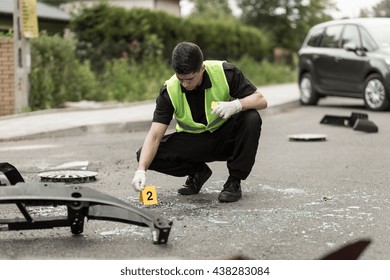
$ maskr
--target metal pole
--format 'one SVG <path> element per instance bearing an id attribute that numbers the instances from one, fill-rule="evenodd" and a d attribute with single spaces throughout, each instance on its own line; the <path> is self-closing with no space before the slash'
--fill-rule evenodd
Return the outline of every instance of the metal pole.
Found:
<path id="1" fill-rule="evenodd" d="M 22 7 L 21 0 L 15 0 L 14 3 L 13 24 L 14 34 L 14 61 L 15 97 L 15 108 L 14 112 L 19 113 L 27 109 L 29 105 L 28 99 L 29 93 L 29 76 L 31 64 L 30 45 L 29 40 L 23 36 L 22 27 Z"/>

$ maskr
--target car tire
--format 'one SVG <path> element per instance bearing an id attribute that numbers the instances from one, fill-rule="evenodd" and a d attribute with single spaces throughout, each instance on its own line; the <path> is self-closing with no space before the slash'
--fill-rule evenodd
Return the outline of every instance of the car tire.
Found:
<path id="1" fill-rule="evenodd" d="M 373 111 L 381 111 L 389 109 L 389 97 L 386 91 L 382 77 L 378 74 L 372 74 L 366 79 L 364 84 L 363 95 L 365 106 L 369 109 Z"/>
<path id="2" fill-rule="evenodd" d="M 302 75 L 302 76 L 299 83 L 300 93 L 300 103 L 303 105 L 315 105 L 319 102 L 319 97 L 314 88 L 314 86 L 311 75 L 310 73 L 306 73 Z"/>

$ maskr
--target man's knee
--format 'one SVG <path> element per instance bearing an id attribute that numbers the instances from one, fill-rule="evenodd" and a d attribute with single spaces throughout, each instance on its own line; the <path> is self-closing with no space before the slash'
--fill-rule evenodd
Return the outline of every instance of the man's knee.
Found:
<path id="1" fill-rule="evenodd" d="M 257 110 L 251 109 L 252 110 L 248 110 L 241 113 L 242 116 L 241 117 L 243 122 L 253 127 L 253 126 L 257 126 L 261 129 L 262 124 L 262 120 L 260 115 Z"/>

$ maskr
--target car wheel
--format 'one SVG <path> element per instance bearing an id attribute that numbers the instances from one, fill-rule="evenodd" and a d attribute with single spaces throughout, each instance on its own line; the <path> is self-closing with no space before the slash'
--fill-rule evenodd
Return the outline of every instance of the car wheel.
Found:
<path id="1" fill-rule="evenodd" d="M 300 80 L 299 86 L 300 88 L 300 103 L 304 105 L 315 105 L 318 103 L 319 97 L 314 88 L 311 75 L 308 73 L 304 73 L 306 74 L 303 74 Z"/>
<path id="2" fill-rule="evenodd" d="M 389 108 L 389 98 L 386 92 L 384 85 L 383 80 L 379 74 L 373 74 L 368 77 L 365 82 L 363 96 L 364 94 L 364 101 L 367 108 L 374 111 L 380 111 L 385 110 Z"/>

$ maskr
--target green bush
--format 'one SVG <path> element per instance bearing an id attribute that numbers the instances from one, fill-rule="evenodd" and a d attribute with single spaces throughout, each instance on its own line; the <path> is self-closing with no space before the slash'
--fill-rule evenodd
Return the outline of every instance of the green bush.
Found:
<path id="1" fill-rule="evenodd" d="M 42 34 L 40 37 L 31 40 L 31 48 L 32 66 L 30 76 L 31 89 L 30 92 L 30 109 L 33 110 L 50 108 L 59 106 L 66 101 L 78 101 L 84 99 L 100 99 L 98 93 L 98 85 L 96 82 L 95 75 L 91 72 L 87 63 L 81 64 L 77 59 L 74 52 L 74 41 L 64 39 L 57 35 L 51 37 Z"/>
<path id="2" fill-rule="evenodd" d="M 106 62 L 113 59 L 128 58 L 140 62 L 148 51 L 150 37 L 154 36 L 156 41 L 161 42 L 156 51 L 161 53 L 164 59 L 169 61 L 173 47 L 180 41 L 191 41 L 200 45 L 207 58 L 220 59 L 239 59 L 244 55 L 248 55 L 259 61 L 269 53 L 269 43 L 266 37 L 259 29 L 243 25 L 236 20 L 229 19 L 225 21 L 210 19 L 201 19 L 197 18 L 189 19 L 173 16 L 165 12 L 136 8 L 128 10 L 103 3 L 85 9 L 71 21 L 71 28 L 77 38 L 77 54 L 82 60 L 86 59 L 92 62 L 92 68 L 98 72 L 102 71 Z"/>
<path id="3" fill-rule="evenodd" d="M 236 20 L 229 19 L 224 22 L 211 19 L 183 19 L 163 13 L 140 9 L 127 10 L 102 4 L 85 10 L 71 22 L 77 39 L 73 40 L 60 38 L 58 35 L 51 37 L 43 35 L 31 41 L 32 67 L 30 77 L 31 88 L 30 93 L 30 109 L 35 110 L 57 107 L 68 101 L 93 100 L 98 101 L 113 100 L 127 102 L 155 99 L 162 85 L 173 73 L 170 66 L 170 56 L 173 48 L 179 41 L 194 41 L 204 50 L 205 59 L 223 59 L 234 62 L 255 85 L 289 82 L 295 81 L 296 71 L 287 66 L 272 64 L 263 59 L 269 52 L 269 43 L 267 37 L 257 29 L 239 24 Z"/>
<path id="4" fill-rule="evenodd" d="M 153 60 L 145 59 L 141 63 L 133 62 L 129 63 L 127 60 L 121 59 L 117 59 L 106 63 L 104 72 L 101 76 L 102 89 L 106 93 L 107 99 L 128 102 L 155 99 L 159 92 L 160 87 L 163 85 L 164 81 L 172 75 L 169 65 L 160 59 Z"/>
<path id="5" fill-rule="evenodd" d="M 147 36 L 144 43 L 143 59 L 139 61 L 127 58 L 107 60 L 101 73 L 93 73 L 87 60 L 82 63 L 75 57 L 75 42 L 58 36 L 49 36 L 43 35 L 31 41 L 32 67 L 30 75 L 30 81 L 31 87 L 29 99 L 30 110 L 36 110 L 53 108 L 62 106 L 64 102 L 69 101 L 92 100 L 99 101 L 112 100 L 129 102 L 155 98 L 165 80 L 171 76 L 172 72 L 168 63 L 162 59 L 161 43 L 155 35 Z"/>
<path id="6" fill-rule="evenodd" d="M 259 62 L 254 61 L 251 57 L 247 56 L 243 56 L 240 60 L 233 62 L 248 78 L 251 82 L 257 86 L 269 84 L 276 84 L 281 83 L 294 82 L 297 76 L 296 69 L 294 69 L 288 65 L 271 63 L 266 60 Z"/>
<path id="7" fill-rule="evenodd" d="M 267 56 L 270 50 L 267 39 L 259 29 L 241 24 L 235 20 L 229 20 L 225 21 L 209 19 L 193 18 L 189 18 L 184 24 L 187 29 L 185 38 L 183 39 L 197 43 L 203 51 L 206 58 L 209 59 L 214 59 L 237 60 L 244 56 L 249 56 L 258 61 L 260 61 Z"/>
<path id="8" fill-rule="evenodd" d="M 10 29 L 7 31 L 0 31 L 0 38 L 13 38 L 13 31 L 14 30 Z"/>
<path id="9" fill-rule="evenodd" d="M 79 59 L 91 61 L 93 69 L 98 72 L 102 71 L 106 62 L 115 59 L 127 58 L 138 61 L 142 60 L 145 54 L 150 52 L 150 40 L 151 36 L 156 36 L 155 41 L 161 42 L 155 45 L 157 49 L 153 52 L 163 52 L 165 44 L 161 43 L 167 41 L 167 35 L 172 34 L 172 29 L 176 25 L 172 21 L 173 16 L 160 12 L 153 13 L 145 9 L 136 9 L 126 10 L 121 7 L 109 6 L 106 2 L 86 9 L 71 21 L 71 28 L 78 40 L 77 47 L 77 52 Z M 169 26 L 164 25 L 169 22 Z M 157 37 L 156 32 L 160 32 Z"/>

